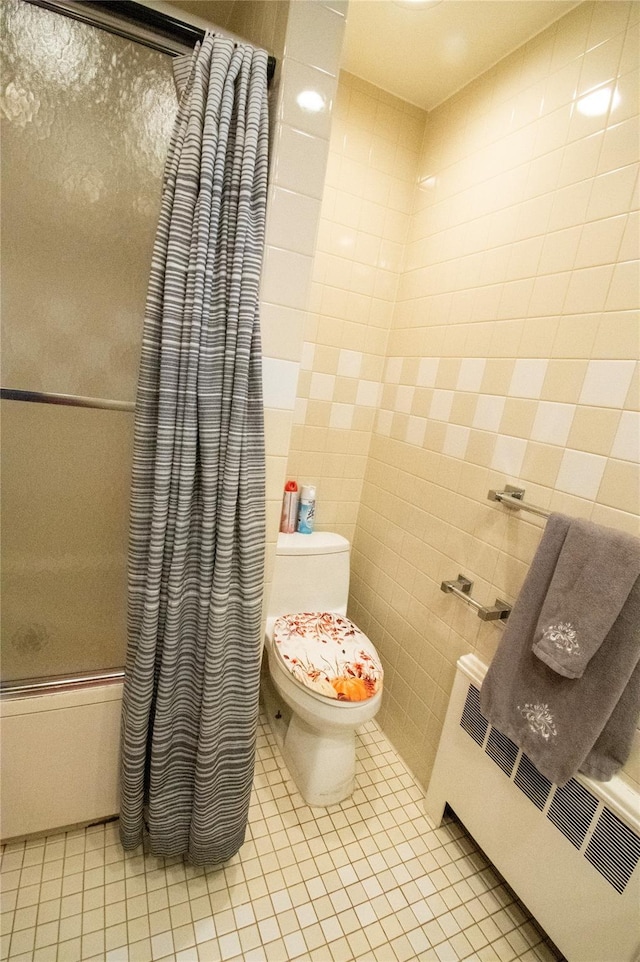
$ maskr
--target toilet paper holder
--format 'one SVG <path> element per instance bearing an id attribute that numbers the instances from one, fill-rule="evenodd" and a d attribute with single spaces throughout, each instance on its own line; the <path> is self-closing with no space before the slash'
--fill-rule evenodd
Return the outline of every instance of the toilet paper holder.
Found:
<path id="1" fill-rule="evenodd" d="M 440 586 L 442 591 L 446 593 L 452 593 L 459 597 L 476 610 L 478 617 L 483 621 L 502 620 L 507 620 L 513 607 L 503 600 L 497 598 L 493 606 L 484 606 L 470 595 L 474 583 L 459 573 L 456 580 L 443 581 Z"/>

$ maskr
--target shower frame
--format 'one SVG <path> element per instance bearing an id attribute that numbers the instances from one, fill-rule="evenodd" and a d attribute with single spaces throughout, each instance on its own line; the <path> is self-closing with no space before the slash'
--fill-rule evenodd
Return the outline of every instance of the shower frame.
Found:
<path id="1" fill-rule="evenodd" d="M 204 30 L 144 4 L 119 0 L 104 2 L 96 0 L 24 0 L 29 3 L 109 32 L 172 56 L 188 53 L 206 35 Z M 124 667 L 71 674 L 27 678 L 0 682 L 0 695 L 2 699 L 52 694 L 122 683 L 124 678 Z M 5 388 L 0 388 L 0 399 L 4 400 L 116 411 L 135 412 L 134 402 L 59 393 L 30 391 Z M 277 62 L 275 57 L 269 53 L 267 69 L 268 83 L 273 79 Z M 236 42 L 246 42 L 227 31 L 216 27 L 216 32 L 229 37 Z"/>

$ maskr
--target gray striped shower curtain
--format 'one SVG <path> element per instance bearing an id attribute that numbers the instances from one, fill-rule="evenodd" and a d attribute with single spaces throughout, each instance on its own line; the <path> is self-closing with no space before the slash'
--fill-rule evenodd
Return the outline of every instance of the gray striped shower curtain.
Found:
<path id="1" fill-rule="evenodd" d="M 244 841 L 253 776 L 258 707 L 265 525 L 264 446 L 258 301 L 266 203 L 268 135 L 266 53 L 208 33 L 194 55 L 176 119 L 165 169 L 162 205 L 151 266 L 136 407 L 130 526 L 128 638 L 121 739 L 121 842 L 129 850 L 141 843 L 146 825 L 152 854 L 167 856 L 184 855 L 194 864 L 219 863 L 232 857 Z"/>

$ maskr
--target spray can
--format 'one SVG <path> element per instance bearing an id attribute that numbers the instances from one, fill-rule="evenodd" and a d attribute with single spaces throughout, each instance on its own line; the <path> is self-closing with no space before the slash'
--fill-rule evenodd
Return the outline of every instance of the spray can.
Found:
<path id="1" fill-rule="evenodd" d="M 283 502 L 280 526 L 280 532 L 287 533 L 294 533 L 296 529 L 296 524 L 298 505 L 298 487 L 295 481 L 289 480 L 286 484 L 284 490 Z"/>
<path id="2" fill-rule="evenodd" d="M 298 524 L 297 529 L 298 533 L 307 534 L 311 534 L 314 528 L 315 516 L 316 489 L 314 485 L 302 485 L 298 514 Z"/>

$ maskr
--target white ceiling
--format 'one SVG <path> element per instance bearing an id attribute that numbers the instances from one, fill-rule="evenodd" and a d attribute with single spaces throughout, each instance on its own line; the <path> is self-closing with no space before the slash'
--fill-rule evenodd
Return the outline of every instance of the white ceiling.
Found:
<path id="1" fill-rule="evenodd" d="M 408 0 L 350 0 L 342 64 L 344 69 L 401 98 L 429 111 L 577 5 L 578 0 L 442 0 L 438 2 L 419 2 Z"/>

